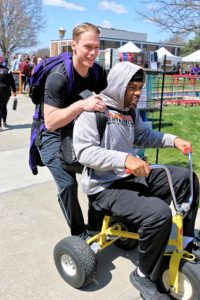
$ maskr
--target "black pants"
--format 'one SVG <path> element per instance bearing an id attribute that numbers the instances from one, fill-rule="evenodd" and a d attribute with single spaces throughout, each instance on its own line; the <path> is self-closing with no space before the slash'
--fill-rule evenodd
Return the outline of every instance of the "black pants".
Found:
<path id="1" fill-rule="evenodd" d="M 4 123 L 5 123 L 7 119 L 7 105 L 10 97 L 10 93 L 5 93 L 3 94 L 0 90 L 0 126 L 2 126 L 2 118 Z"/>
<path id="2" fill-rule="evenodd" d="M 85 230 L 85 226 L 82 211 L 78 199 L 78 187 L 76 178 L 75 174 L 72 174 L 63 169 L 60 159 L 59 155 L 60 145 L 60 137 L 58 133 L 45 131 L 42 134 L 42 140 L 39 149 L 40 154 L 44 165 L 48 167 L 56 183 L 59 192 L 58 197 L 59 203 L 61 207 L 62 211 L 71 230 L 71 235 L 77 235 L 81 234 Z"/>
<path id="3" fill-rule="evenodd" d="M 172 214 L 169 205 L 172 200 L 167 178 L 165 171 L 160 169 L 151 170 L 149 177 L 138 177 L 130 176 L 124 179 L 118 180 L 109 187 L 96 195 L 89 196 L 90 202 L 96 210 L 110 213 L 114 216 L 118 216 L 131 223 L 137 224 L 139 236 L 139 267 L 142 272 L 149 275 L 153 281 L 157 278 L 163 254 L 166 248 L 171 230 L 172 222 Z M 190 192 L 189 171 L 185 168 L 169 166 L 176 197 L 178 203 L 187 202 Z M 190 211 L 184 219 L 184 235 L 194 237 L 194 226 L 198 208 L 199 196 L 199 184 L 197 176 L 194 173 L 194 178 L 193 182 L 194 192 L 193 203 Z"/>
<path id="4" fill-rule="evenodd" d="M 26 90 L 27 84 L 29 89 L 30 87 L 30 81 L 31 77 L 29 76 L 25 76 L 24 82 L 23 85 L 23 90 L 26 91 Z"/>

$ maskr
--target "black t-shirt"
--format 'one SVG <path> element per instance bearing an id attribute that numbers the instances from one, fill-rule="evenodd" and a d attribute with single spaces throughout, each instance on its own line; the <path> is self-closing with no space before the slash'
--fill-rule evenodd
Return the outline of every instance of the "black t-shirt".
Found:
<path id="1" fill-rule="evenodd" d="M 73 82 L 72 89 L 68 97 L 67 90 L 68 86 L 67 82 L 68 78 L 64 63 L 60 63 L 60 64 L 51 69 L 46 80 L 45 87 L 44 99 L 44 103 L 52 106 L 58 108 L 64 108 L 81 99 L 82 98 L 78 95 L 82 92 L 87 89 L 96 93 L 100 93 L 107 85 L 107 78 L 105 70 L 101 66 L 97 65 L 96 66 L 98 69 L 98 78 L 96 78 L 94 71 L 90 69 L 87 77 L 81 77 L 73 67 Z M 68 157 L 71 152 L 71 147 L 68 152 L 68 149 L 70 144 L 68 139 L 72 139 L 73 126 L 73 122 L 72 122 L 59 129 L 61 141 L 60 154 L 61 161 L 66 162 Z"/>
<path id="2" fill-rule="evenodd" d="M 58 108 L 64 108 L 81 99 L 79 95 L 84 90 L 88 89 L 98 94 L 107 86 L 106 72 L 101 66 L 97 65 L 98 71 L 98 80 L 93 71 L 89 68 L 89 73 L 87 77 L 81 77 L 73 67 L 73 84 L 71 92 L 69 96 L 67 94 L 67 90 L 68 86 L 67 82 L 68 78 L 64 63 L 62 63 L 53 68 L 48 75 L 45 85 L 45 90 L 44 103 Z"/>

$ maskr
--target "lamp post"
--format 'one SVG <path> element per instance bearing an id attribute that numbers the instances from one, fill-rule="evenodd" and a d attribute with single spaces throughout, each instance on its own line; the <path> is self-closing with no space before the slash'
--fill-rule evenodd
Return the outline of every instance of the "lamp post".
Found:
<path id="1" fill-rule="evenodd" d="M 62 27 L 60 29 L 59 27 L 58 34 L 59 32 L 60 42 L 60 49 L 59 53 L 62 53 L 63 52 L 62 41 L 65 35 L 66 30 Z"/>

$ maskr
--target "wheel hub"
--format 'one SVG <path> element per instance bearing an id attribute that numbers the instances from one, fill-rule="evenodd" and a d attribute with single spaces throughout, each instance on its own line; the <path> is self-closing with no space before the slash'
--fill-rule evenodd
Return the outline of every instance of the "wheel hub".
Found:
<path id="1" fill-rule="evenodd" d="M 173 289 L 171 289 L 171 293 L 170 293 L 175 299 L 186 300 L 192 299 L 192 287 L 190 282 L 186 276 L 183 273 L 179 272 L 179 283 L 178 294 L 174 293 Z M 170 290 L 169 281 L 169 270 L 166 270 L 163 274 L 163 279 L 162 277 L 163 283 L 164 285 L 166 290 Z"/>
<path id="2" fill-rule="evenodd" d="M 75 276 L 75 275 L 77 271 L 76 265 L 74 261 L 69 255 L 65 254 L 64 253 L 61 257 L 61 264 L 64 271 L 70 276 Z"/>

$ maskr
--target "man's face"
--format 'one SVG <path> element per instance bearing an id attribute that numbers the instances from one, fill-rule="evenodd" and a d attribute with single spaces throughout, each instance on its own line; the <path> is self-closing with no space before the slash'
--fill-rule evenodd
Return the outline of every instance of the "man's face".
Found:
<path id="1" fill-rule="evenodd" d="M 74 54 L 74 61 L 76 66 L 83 68 L 88 68 L 92 67 L 95 60 L 99 53 L 99 46 L 100 42 L 99 35 L 97 34 L 93 31 L 87 31 L 89 32 L 82 33 L 77 41 L 72 41 L 72 42 L 71 46 Z"/>
<path id="2" fill-rule="evenodd" d="M 129 82 L 127 87 L 126 90 L 124 100 L 124 108 L 136 108 L 139 100 L 140 94 L 141 96 L 141 91 L 143 87 L 143 82 L 137 81 L 132 81 L 134 82 Z"/>

